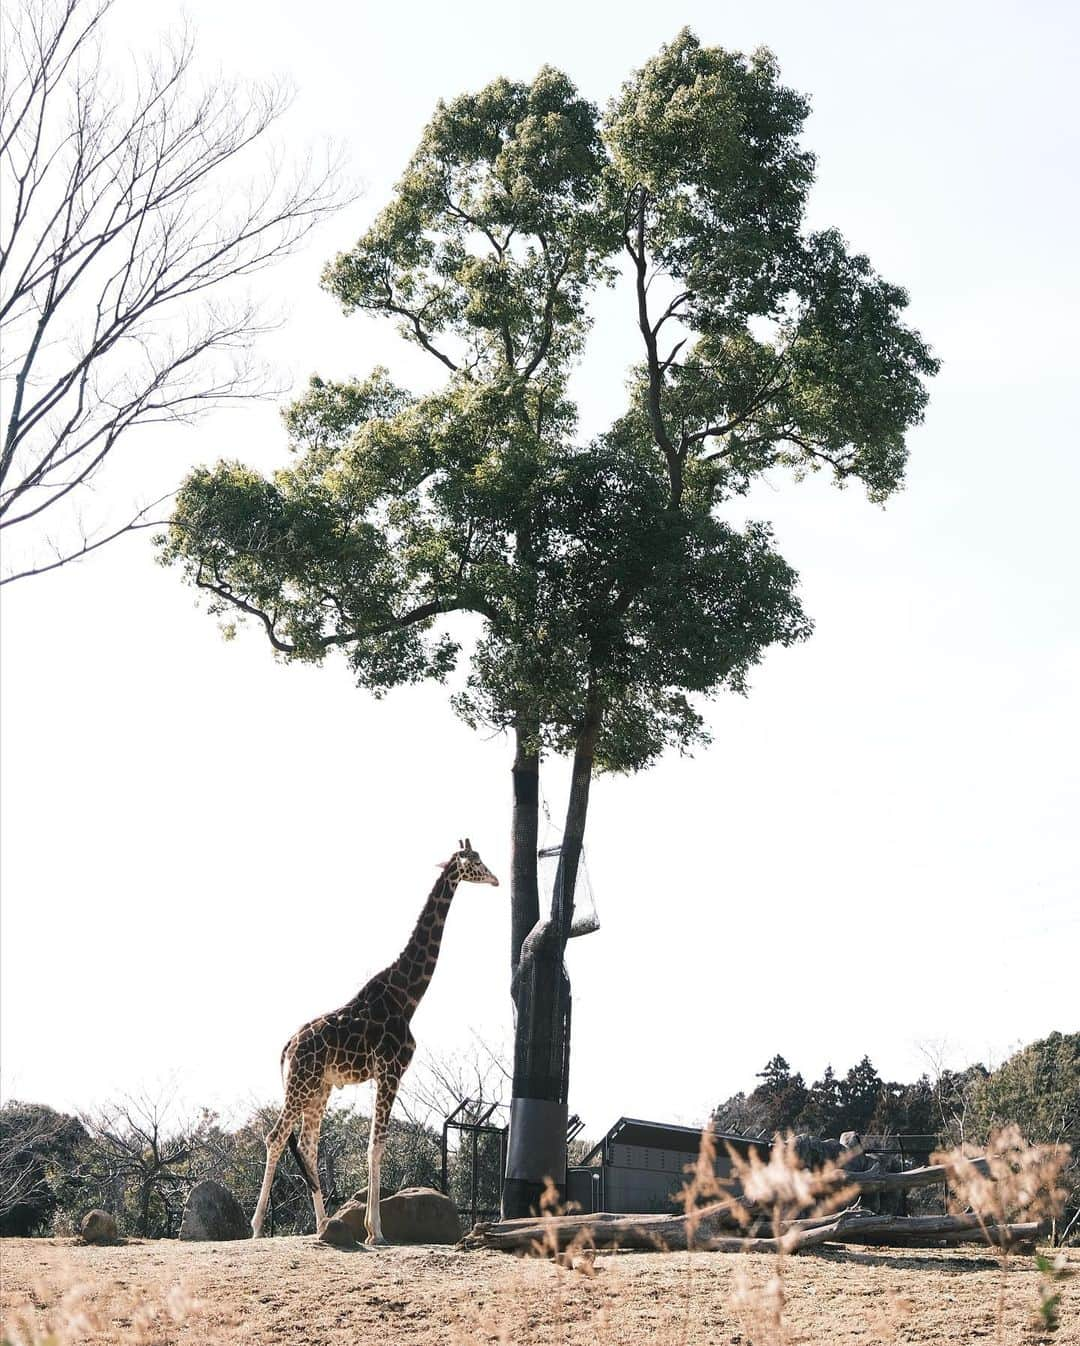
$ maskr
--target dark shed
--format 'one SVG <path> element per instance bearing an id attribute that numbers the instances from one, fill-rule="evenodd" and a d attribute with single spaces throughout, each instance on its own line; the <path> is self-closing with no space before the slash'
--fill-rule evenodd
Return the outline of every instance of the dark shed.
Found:
<path id="1" fill-rule="evenodd" d="M 567 1170 L 567 1198 L 586 1212 L 634 1213 L 672 1213 L 676 1208 L 676 1199 L 687 1180 L 687 1167 L 693 1164 L 700 1147 L 702 1129 L 623 1117 L 618 1120 L 598 1144 L 584 1157 L 582 1163 Z M 717 1175 L 726 1177 L 732 1168 L 727 1146 L 745 1155 L 754 1150 L 767 1160 L 771 1142 L 714 1131 Z"/>

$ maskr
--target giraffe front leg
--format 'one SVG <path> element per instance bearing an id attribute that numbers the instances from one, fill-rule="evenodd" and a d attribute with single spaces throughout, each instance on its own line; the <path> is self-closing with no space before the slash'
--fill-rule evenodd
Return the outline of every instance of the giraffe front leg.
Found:
<path id="1" fill-rule="evenodd" d="M 376 1083 L 376 1095 L 369 1141 L 368 1162 L 368 1198 L 365 1223 L 368 1236 L 366 1241 L 371 1246 L 385 1245 L 387 1241 L 382 1235 L 380 1207 L 381 1161 L 389 1128 L 389 1120 L 399 1081 L 391 1076 L 378 1076 Z"/>

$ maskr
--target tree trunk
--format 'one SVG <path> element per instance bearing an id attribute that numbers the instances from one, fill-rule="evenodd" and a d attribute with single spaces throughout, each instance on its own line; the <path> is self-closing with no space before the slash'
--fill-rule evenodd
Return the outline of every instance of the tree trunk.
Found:
<path id="1" fill-rule="evenodd" d="M 535 736 L 519 726 L 515 733 L 515 755 L 512 771 L 513 793 L 511 875 L 511 972 L 517 973 L 522 944 L 539 919 L 539 901 L 537 879 L 537 865 L 540 756 L 535 746 Z"/>
<path id="2" fill-rule="evenodd" d="M 565 1183 L 565 1139 L 572 1002 L 570 982 L 564 965 L 564 952 L 572 921 L 575 887 L 585 827 L 592 770 L 601 715 L 592 689 L 577 741 L 566 818 L 550 920 L 544 928 L 534 923 L 533 936 L 525 947 L 518 946 L 518 960 L 512 985 L 517 1015 L 514 1068 L 507 1166 L 503 1189 L 502 1210 L 504 1218 L 519 1218 L 537 1210 L 548 1181 L 560 1189 Z"/>
<path id="3" fill-rule="evenodd" d="M 586 715 L 577 740 L 562 843 L 555 884 L 555 901 L 562 947 L 566 944 L 572 924 L 577 877 L 586 826 L 589 796 L 601 715 L 594 693 L 591 689 Z"/>
<path id="4" fill-rule="evenodd" d="M 145 1179 L 141 1187 L 140 1198 L 140 1212 L 137 1231 L 142 1237 L 149 1237 L 150 1229 L 150 1207 L 154 1183 L 154 1177 Z"/>

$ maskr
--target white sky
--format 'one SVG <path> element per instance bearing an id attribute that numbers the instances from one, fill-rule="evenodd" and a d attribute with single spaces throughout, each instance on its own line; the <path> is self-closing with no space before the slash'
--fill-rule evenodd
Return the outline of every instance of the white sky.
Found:
<path id="1" fill-rule="evenodd" d="M 909 488 L 883 512 L 852 491 L 774 479 L 749 501 L 750 516 L 772 519 L 818 628 L 811 642 L 767 659 L 748 699 L 722 698 L 709 712 L 717 743 L 693 761 L 667 760 L 645 776 L 596 783 L 586 851 L 603 930 L 570 946 L 575 995 L 571 1106 L 597 1135 L 621 1113 L 695 1122 L 780 1051 L 809 1078 L 869 1054 L 886 1076 L 914 1077 L 934 1043 L 952 1064 L 999 1059 L 1024 1040 L 1078 1026 L 1077 740 L 1076 375 L 1077 248 L 1076 16 L 1072 4 L 685 3 L 678 12 L 646 4 L 368 3 L 197 0 L 187 5 L 207 68 L 247 75 L 289 72 L 300 90 L 287 132 L 296 149 L 329 134 L 348 145 L 364 195 L 270 281 L 292 318 L 263 348 L 298 388 L 310 373 L 363 374 L 378 360 L 415 385 L 433 374 L 382 324 L 341 317 L 316 285 L 322 262 L 354 239 L 385 200 L 437 98 L 556 63 L 600 103 L 685 20 L 709 43 L 775 49 L 786 81 L 814 99 L 806 140 L 820 158 L 809 223 L 836 225 L 913 298 L 910 315 L 944 359 L 925 426 L 912 436 Z M 78 1108 L 167 1078 L 190 1100 L 224 1107 L 277 1096 L 279 1047 L 299 1023 L 341 1002 L 399 950 L 442 859 L 466 831 L 495 872 L 508 879 L 509 744 L 476 737 L 454 719 L 439 688 L 401 691 L 378 703 L 352 687 L 345 666 L 278 667 L 254 630 L 229 646 L 143 537 L 3 593 L 3 916 L 0 1063 L 5 1094 Z M 439 1052 L 509 1038 L 507 889 L 463 888 L 451 915 L 440 966 L 414 1025 L 421 1046 Z M 188 465 L 233 455 L 269 468 L 286 456 L 275 408 L 267 404 L 131 443 L 108 488 L 125 504 L 171 487 Z M 623 368 L 636 355 L 630 295 L 605 296 L 579 389 L 586 432 L 600 428 L 621 406 Z M 120 0 L 112 29 L 114 59 L 148 42 L 174 9 Z M 555 811 L 564 797 L 558 771 L 547 786 Z"/>

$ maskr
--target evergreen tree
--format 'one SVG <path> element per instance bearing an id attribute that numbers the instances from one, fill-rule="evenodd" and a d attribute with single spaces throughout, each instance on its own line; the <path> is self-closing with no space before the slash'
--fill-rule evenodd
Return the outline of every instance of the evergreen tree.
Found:
<path id="1" fill-rule="evenodd" d="M 514 738 L 511 970 L 517 1021 L 513 1127 L 546 1126 L 528 1100 L 566 1105 L 571 995 L 563 961 L 593 772 L 642 770 L 670 745 L 684 751 L 708 739 L 699 701 L 723 688 L 741 691 L 764 649 L 808 635 L 792 568 L 775 552 L 767 524 L 730 522 L 731 507 L 767 470 L 828 471 L 839 484 L 861 480 L 871 499 L 882 502 L 903 482 L 906 431 L 921 418 L 936 360 L 902 317 L 907 298 L 833 232 L 802 227 L 814 159 L 798 142 L 808 102 L 780 83 L 774 58 L 704 47 L 686 30 L 628 81 L 602 117 L 561 72 L 544 68 L 530 85 L 503 79 L 437 108 L 392 200 L 363 237 L 328 266 L 323 282 L 347 309 L 386 317 L 439 365 L 445 382 L 428 395 L 397 387 L 384 371 L 337 384 L 317 379 L 286 416 L 296 464 L 267 478 L 235 462 L 195 472 L 182 489 L 162 555 L 209 597 L 212 610 L 256 621 L 280 657 L 317 662 L 340 651 L 360 685 L 378 694 L 395 685 L 446 676 L 462 655 L 463 628 L 447 618 L 471 612 L 481 623 L 456 708 L 471 723 L 507 730 Z M 594 441 L 581 443 L 567 380 L 588 335 L 587 301 L 597 287 L 619 279 L 618 259 L 628 264 L 626 314 L 642 341 L 627 403 Z M 536 876 L 538 777 L 544 753 L 574 756 L 552 919 L 542 922 Z M 526 1214 L 542 1184 L 527 1166 L 507 1191 L 507 1214 Z M 546 1148 L 522 1131 L 517 1156 Z"/>

